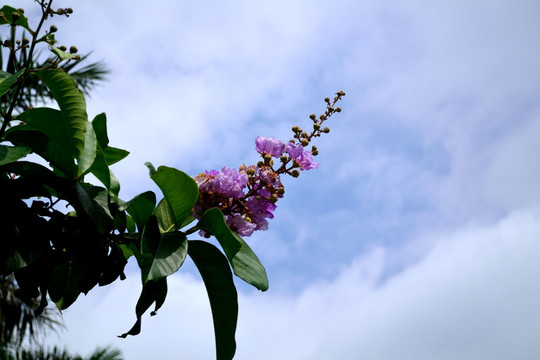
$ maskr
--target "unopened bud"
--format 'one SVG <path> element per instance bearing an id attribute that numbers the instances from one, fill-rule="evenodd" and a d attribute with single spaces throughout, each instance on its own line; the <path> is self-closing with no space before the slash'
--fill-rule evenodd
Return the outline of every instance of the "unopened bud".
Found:
<path id="1" fill-rule="evenodd" d="M 299 126 L 293 126 L 292 129 L 293 132 L 298 133 L 296 132 L 301 132 L 301 128 L 300 130 Z"/>
<path id="2" fill-rule="evenodd" d="M 301 172 L 297 169 L 295 169 L 291 171 L 291 176 L 295 177 L 295 178 L 299 177 L 300 173 Z"/>
<path id="3" fill-rule="evenodd" d="M 64 10 L 69 14 L 72 14 L 73 13 L 73 9 L 72 8 L 68 8 Z"/>
<path id="4" fill-rule="evenodd" d="M 19 8 L 16 10 L 22 14 L 24 14 L 24 9 L 20 8 Z"/>
<path id="5" fill-rule="evenodd" d="M 12 14 L 12 18 L 14 22 L 18 20 L 20 18 L 20 14 L 17 12 L 13 12 Z"/>
<path id="6" fill-rule="evenodd" d="M 301 133 L 301 137 L 304 138 L 306 138 L 310 135 L 306 134 L 308 133 L 304 131 L 304 132 Z"/>
<path id="7" fill-rule="evenodd" d="M 63 15 L 65 12 L 65 10 L 61 8 L 58 8 L 56 12 L 58 15 Z"/>
<path id="8" fill-rule="evenodd" d="M 327 127 L 325 127 L 322 131 L 325 133 L 329 133 L 330 131 L 331 130 Z"/>
<path id="9" fill-rule="evenodd" d="M 258 161 L 257 164 L 258 167 L 260 168 L 264 166 L 264 163 L 262 161 Z"/>
<path id="10" fill-rule="evenodd" d="M 318 124 L 314 124 L 313 126 L 314 130 L 319 130 L 320 129 L 320 125 Z"/>
<path id="11" fill-rule="evenodd" d="M 23 45 L 25 45 L 29 43 L 29 39 L 27 38 L 23 38 L 22 41 Z"/>
<path id="12" fill-rule="evenodd" d="M 246 172 L 249 176 L 251 176 L 255 175 L 255 170 L 251 168 L 249 169 L 247 169 Z"/>
<path id="13" fill-rule="evenodd" d="M 328 109 L 331 113 L 332 112 L 334 111 L 334 108 L 331 106 L 329 106 Z"/>
<path id="14" fill-rule="evenodd" d="M 306 146 L 310 143 L 309 142 L 307 139 L 302 139 L 301 141 L 301 145 L 305 147 Z"/>
<path id="15" fill-rule="evenodd" d="M 290 138 L 289 143 L 295 144 L 295 139 L 291 139 Z"/>
<path id="16" fill-rule="evenodd" d="M 280 159 L 282 162 L 286 162 L 288 160 L 288 156 L 286 155 L 282 155 L 280 158 Z"/>
<path id="17" fill-rule="evenodd" d="M 66 46 L 62 45 L 63 46 L 59 46 L 58 49 L 62 51 L 66 51 L 67 50 Z"/>
<path id="18" fill-rule="evenodd" d="M 317 156 L 319 154 L 318 150 L 312 150 L 311 154 L 314 156 Z"/>
<path id="19" fill-rule="evenodd" d="M 284 187 L 280 187 L 279 189 L 278 187 L 277 193 L 281 195 L 282 195 L 286 192 L 285 191 Z"/>
<path id="20" fill-rule="evenodd" d="M 327 103 L 331 102 L 329 101 L 331 100 L 327 97 L 323 100 Z"/>
<path id="21" fill-rule="evenodd" d="M 339 91 L 338 90 L 337 95 L 341 97 L 341 96 L 345 96 L 346 95 L 344 91 Z"/>
<path id="22" fill-rule="evenodd" d="M 50 30 L 49 28 L 49 33 L 53 33 L 57 31 L 58 29 L 55 25 L 51 25 Z"/>
<path id="23" fill-rule="evenodd" d="M 274 194 L 273 194 L 269 197 L 269 201 L 273 203 L 277 202 L 278 199 L 276 195 Z"/>
<path id="24" fill-rule="evenodd" d="M 340 113 L 342 109 L 339 107 L 338 107 L 334 110 L 339 113 L 339 111 Z"/>
<path id="25" fill-rule="evenodd" d="M 309 116 L 311 120 L 315 120 L 316 118 L 316 114 L 312 114 Z"/>
<path id="26" fill-rule="evenodd" d="M 70 46 L 69 52 L 72 54 L 74 54 L 78 52 L 78 51 L 77 47 L 73 46 Z"/>

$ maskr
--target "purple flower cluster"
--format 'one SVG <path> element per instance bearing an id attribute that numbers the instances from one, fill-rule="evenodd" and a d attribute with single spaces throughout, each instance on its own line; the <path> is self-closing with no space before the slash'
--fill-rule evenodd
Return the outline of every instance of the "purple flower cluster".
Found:
<path id="1" fill-rule="evenodd" d="M 262 155 L 266 154 L 278 158 L 286 152 L 302 170 L 318 169 L 319 164 L 313 161 L 313 159 L 311 151 L 305 151 L 301 144 L 295 145 L 294 143 L 290 142 L 286 144 L 282 141 L 271 138 L 266 138 L 259 135 L 256 139 L 256 150 Z"/>
<path id="2" fill-rule="evenodd" d="M 255 230 L 268 230 L 268 219 L 272 219 L 277 207 L 275 203 L 279 198 L 283 197 L 284 189 L 280 179 L 280 174 L 285 173 L 294 175 L 293 169 L 298 168 L 302 170 L 314 169 L 318 167 L 318 163 L 313 162 L 311 151 L 305 151 L 302 145 L 290 142 L 287 144 L 274 138 L 267 138 L 259 136 L 255 140 L 256 149 L 265 160 L 257 165 L 247 166 L 243 165 L 237 170 L 224 167 L 219 171 L 215 170 L 207 171 L 196 176 L 195 180 L 199 187 L 199 198 L 194 210 L 196 217 L 200 217 L 204 211 L 213 207 L 219 207 L 224 214 L 227 225 L 241 236 L 250 236 Z M 282 163 L 281 167 L 275 171 L 272 158 L 279 158 Z M 206 235 L 203 231 L 202 235 Z"/>
<path id="3" fill-rule="evenodd" d="M 260 169 L 254 166 L 247 167 L 243 165 L 239 171 L 223 167 L 221 171 L 214 170 L 199 174 L 195 179 L 199 187 L 200 195 L 195 210 L 195 214 L 198 218 L 206 210 L 213 207 L 219 207 L 223 212 L 228 226 L 242 236 L 249 236 L 256 230 L 268 230 L 267 218 L 274 218 L 273 212 L 276 208 L 275 200 L 283 195 L 276 196 L 271 194 L 277 193 L 282 186 L 278 175 L 267 170 Z"/>

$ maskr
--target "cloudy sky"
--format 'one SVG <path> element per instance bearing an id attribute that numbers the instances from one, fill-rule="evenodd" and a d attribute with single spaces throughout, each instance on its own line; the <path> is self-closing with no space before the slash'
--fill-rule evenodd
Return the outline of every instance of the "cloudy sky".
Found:
<path id="1" fill-rule="evenodd" d="M 52 19 L 60 28 L 57 38 L 66 46 L 75 45 L 83 52 L 93 51 L 91 60 L 104 60 L 113 72 L 87 103 L 90 117 L 106 111 L 109 122 L 111 145 L 131 150 L 131 155 L 113 168 L 122 183 L 121 197 L 126 199 L 153 187 L 143 162 L 172 166 L 194 175 L 204 170 L 257 162 L 253 139 L 258 135 L 290 139 L 292 125 L 310 126 L 309 113 L 322 113 L 325 97 L 344 89 L 343 111 L 328 124 L 332 132 L 318 141 L 320 167 L 295 179 L 285 179 L 286 197 L 280 201 L 269 231 L 253 235 L 248 241 L 267 268 L 271 288 L 263 294 L 238 282 L 240 314 L 237 335 L 237 359 L 427 359 L 540 359 L 540 166 L 536 154 L 540 153 L 540 4 L 537 0 L 281 1 L 171 1 L 96 0 L 80 2 L 54 0 L 57 6 L 72 6 L 76 12 L 67 20 Z M 131 266 L 127 281 L 90 292 L 64 313 L 68 331 L 48 339 L 85 355 L 98 345 L 111 344 L 122 349 L 126 359 L 212 359 L 214 352 L 212 322 L 205 290 L 191 264 L 171 278 L 168 300 L 156 317 L 144 316 L 142 335 L 126 339 L 116 339 L 134 323 L 134 306 L 140 290 L 138 275 Z"/>

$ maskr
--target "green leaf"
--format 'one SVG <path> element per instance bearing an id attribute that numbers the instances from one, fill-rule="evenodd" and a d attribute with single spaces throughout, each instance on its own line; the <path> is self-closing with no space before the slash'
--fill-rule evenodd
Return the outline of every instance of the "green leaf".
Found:
<path id="1" fill-rule="evenodd" d="M 155 308 L 151 315 L 155 315 L 157 311 L 163 304 L 167 294 L 167 285 L 166 278 L 163 278 L 156 282 L 150 281 L 143 285 L 143 289 L 136 305 L 136 312 L 137 320 L 133 327 L 127 332 L 118 337 L 124 338 L 130 335 L 136 335 L 140 333 L 142 316 L 151 305 L 155 302 Z"/>
<path id="2" fill-rule="evenodd" d="M 156 200 L 155 194 L 151 191 L 147 191 L 136 196 L 132 199 L 126 203 L 122 204 L 119 208 L 120 211 L 126 210 L 131 216 L 136 225 L 139 232 L 142 232 L 149 218 L 153 213 L 155 208 Z"/>
<path id="3" fill-rule="evenodd" d="M 141 245 L 141 251 L 143 258 L 141 269 L 142 282 L 146 283 L 149 281 L 157 281 L 174 273 L 181 267 L 186 257 L 188 245 L 184 234 L 180 232 L 172 232 L 160 234 L 156 216 L 151 216 L 144 230 Z"/>
<path id="4" fill-rule="evenodd" d="M 58 104 L 63 117 L 65 125 L 69 132 L 71 140 L 72 146 L 77 149 L 76 156 L 82 152 L 84 146 L 86 126 L 87 121 L 86 104 L 83 94 L 77 87 L 73 79 L 67 74 L 59 70 L 45 69 L 37 72 L 38 77 L 47 85 Z"/>
<path id="5" fill-rule="evenodd" d="M 45 135 L 39 131 L 34 130 L 33 128 L 27 125 L 18 125 L 6 131 L 6 138 L 14 144 L 20 146 L 30 147 L 32 151 L 41 156 L 46 160 L 50 162 L 52 167 L 62 172 L 65 178 L 70 179 L 76 178 L 77 170 L 77 166 L 72 155 L 71 156 L 72 149 L 68 147 L 66 143 L 51 140 Z"/>
<path id="6" fill-rule="evenodd" d="M 126 151 L 126 150 L 108 146 L 103 150 L 104 157 L 107 164 L 110 165 L 114 164 L 120 161 L 129 155 L 129 151 Z"/>
<path id="7" fill-rule="evenodd" d="M 98 146 L 97 142 L 96 135 L 93 128 L 91 123 L 87 122 L 86 127 L 84 147 L 77 160 L 78 164 L 78 177 L 87 173 L 96 160 L 97 150 L 98 152 Z M 109 188 L 110 186 L 110 179 L 107 175 L 108 184 L 104 184 Z"/>
<path id="8" fill-rule="evenodd" d="M 160 166 L 151 176 L 155 183 L 159 186 L 168 202 L 175 216 L 175 222 L 178 228 L 192 214 L 192 210 L 198 198 L 198 187 L 194 180 L 188 175 L 176 169 L 164 166 Z"/>
<path id="9" fill-rule="evenodd" d="M 29 26 L 28 21 L 28 20 L 24 15 L 23 13 L 16 9 L 10 6 L 5 5 L 0 9 L 0 13 L 3 13 L 8 22 L 6 22 L 3 17 L 0 17 L 0 25 L 9 24 L 13 24 L 13 13 L 17 13 L 20 17 L 16 20 L 15 24 L 23 27 L 32 33 L 34 33 L 33 32 Z"/>
<path id="10" fill-rule="evenodd" d="M 265 269 L 255 254 L 247 244 L 238 234 L 230 230 L 225 221 L 223 213 L 217 208 L 213 208 L 206 211 L 201 218 L 197 226 L 202 229 L 214 235 L 222 247 L 236 275 L 248 283 L 263 291 L 267 290 L 269 286 L 267 275 Z"/>
<path id="11" fill-rule="evenodd" d="M 1 96 L 8 92 L 11 87 L 16 81 L 24 72 L 26 68 L 23 68 L 15 74 L 10 74 L 6 72 L 2 71 L 0 71 L 0 96 Z"/>
<path id="12" fill-rule="evenodd" d="M 157 218 L 160 231 L 162 233 L 173 231 L 175 230 L 175 221 L 174 214 L 166 199 L 164 197 L 159 203 L 154 212 Z"/>
<path id="13" fill-rule="evenodd" d="M 216 247 L 209 243 L 202 241 L 193 240 L 189 242 L 188 253 L 194 262 L 202 276 L 209 298 L 213 318 L 216 343 L 216 355 L 217 360 L 228 360 L 233 359 L 236 349 L 235 334 L 237 322 L 238 312 L 237 292 L 233 281 L 232 276 L 227 260 L 224 256 Z"/>
<path id="14" fill-rule="evenodd" d="M 64 60 L 69 60 L 74 58 L 78 55 L 74 54 L 72 54 L 61 50 L 58 48 L 54 46 L 51 46 L 50 48 L 51 52 L 58 56 L 59 59 Z"/>
<path id="15" fill-rule="evenodd" d="M 105 161 L 109 166 L 121 160 L 126 157 L 129 153 L 128 151 L 108 146 L 109 142 L 107 133 L 106 116 L 104 113 L 101 113 L 96 116 L 92 122 L 93 127 L 98 141 L 99 146 L 103 152 L 104 157 Z"/>
<path id="16" fill-rule="evenodd" d="M 55 266 L 52 272 L 48 288 L 49 290 L 49 295 L 51 299 L 56 305 L 59 310 L 64 310 L 74 303 L 77 298 L 81 294 L 81 290 L 78 285 L 81 278 L 81 270 L 75 261 L 69 261 Z"/>
<path id="17" fill-rule="evenodd" d="M 11 146 L 0 145 L 0 166 L 11 162 L 16 161 L 28 155 L 31 151 L 30 147 L 21 146 L 9 147 Z"/>
<path id="18" fill-rule="evenodd" d="M 114 220 L 108 209 L 108 194 L 106 189 L 77 182 L 75 184 L 75 191 L 79 204 L 70 204 L 75 207 L 77 212 L 82 211 L 92 220 L 98 232 L 103 234 L 111 230 L 114 224 Z"/>

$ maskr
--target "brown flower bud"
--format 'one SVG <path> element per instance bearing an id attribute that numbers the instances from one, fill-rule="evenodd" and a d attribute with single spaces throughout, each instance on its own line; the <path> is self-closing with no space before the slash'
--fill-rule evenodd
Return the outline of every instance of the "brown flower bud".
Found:
<path id="1" fill-rule="evenodd" d="M 58 49 L 62 51 L 66 51 L 67 50 L 66 46 L 62 45 L 63 46 L 59 46 Z"/>
<path id="2" fill-rule="evenodd" d="M 315 120 L 316 118 L 316 114 L 312 114 L 309 116 L 311 120 Z"/>
<path id="3" fill-rule="evenodd" d="M 310 143 L 309 142 L 307 139 L 302 139 L 301 141 L 301 145 L 305 147 L 306 146 Z"/>
<path id="4" fill-rule="evenodd" d="M 291 175 L 292 176 L 296 178 L 299 177 L 300 173 L 301 172 L 297 169 L 293 169 L 295 170 L 292 170 Z"/>
<path id="5" fill-rule="evenodd" d="M 325 127 L 322 131 L 325 133 L 329 133 L 330 131 L 331 130 L 327 127 Z"/>
<path id="6" fill-rule="evenodd" d="M 51 25 L 50 30 L 49 28 L 49 33 L 53 33 L 57 31 L 58 29 L 55 25 Z"/>
<path id="7" fill-rule="evenodd" d="M 78 52 L 78 51 L 77 47 L 73 46 L 70 46 L 69 51 L 72 54 L 74 54 Z"/>

